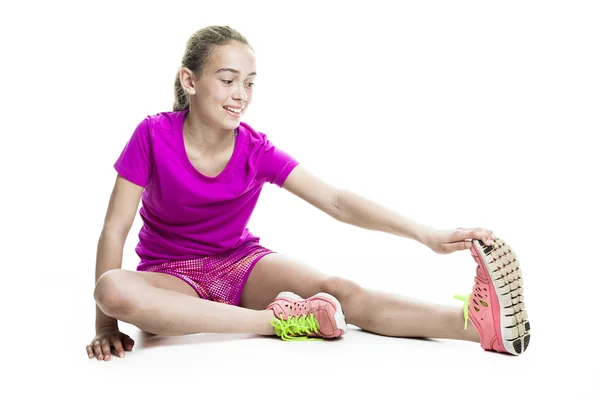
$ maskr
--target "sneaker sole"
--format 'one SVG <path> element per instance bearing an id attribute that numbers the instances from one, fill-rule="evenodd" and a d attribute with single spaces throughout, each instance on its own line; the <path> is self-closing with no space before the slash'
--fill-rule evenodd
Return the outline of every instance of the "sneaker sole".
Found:
<path id="1" fill-rule="evenodd" d="M 348 329 L 342 307 L 338 300 L 334 297 L 326 293 L 319 293 L 314 296 L 323 297 L 327 299 L 331 302 L 336 306 L 336 312 L 334 316 L 336 323 L 337 328 L 342 330 L 345 335 L 348 331 Z M 290 298 L 296 300 L 304 300 L 303 298 L 296 294 L 292 292 L 282 292 L 276 297 L 280 298 L 282 297 L 286 298 Z"/>
<path id="2" fill-rule="evenodd" d="M 530 339 L 530 325 L 524 303 L 523 292 L 523 280 L 519 261 L 515 253 L 505 241 L 497 238 L 496 242 L 498 248 L 491 247 L 478 240 L 474 240 L 471 253 L 475 260 L 487 274 L 489 281 L 493 284 L 494 296 L 491 303 L 496 335 L 501 337 L 504 349 L 509 353 L 515 355 L 520 355 L 527 349 Z"/>

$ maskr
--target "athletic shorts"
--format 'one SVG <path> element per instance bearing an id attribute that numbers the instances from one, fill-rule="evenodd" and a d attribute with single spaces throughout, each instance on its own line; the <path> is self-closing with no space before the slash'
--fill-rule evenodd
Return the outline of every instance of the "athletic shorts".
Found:
<path id="1" fill-rule="evenodd" d="M 252 240 L 233 250 L 220 255 L 177 261 L 168 262 L 150 267 L 144 271 L 170 274 L 183 280 L 193 287 L 201 299 L 234 305 L 238 305 L 245 284 L 255 264 L 264 256 L 274 252 L 260 245 L 257 240 Z"/>

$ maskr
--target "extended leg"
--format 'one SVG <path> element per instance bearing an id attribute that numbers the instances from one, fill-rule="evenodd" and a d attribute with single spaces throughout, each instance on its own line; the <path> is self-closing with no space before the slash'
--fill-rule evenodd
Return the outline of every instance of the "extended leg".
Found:
<path id="1" fill-rule="evenodd" d="M 464 327 L 464 314 L 462 308 L 425 302 L 394 294 L 364 288 L 351 281 L 340 278 L 330 278 L 327 284 L 327 290 L 339 300 L 342 305 L 348 323 L 355 325 L 365 330 L 387 336 L 410 337 L 445 338 L 479 342 L 479 334 L 469 321 L 466 331 Z"/>
<path id="2" fill-rule="evenodd" d="M 458 339 L 479 342 L 479 336 L 475 328 L 469 323 L 465 331 L 464 326 L 464 316 L 462 308 L 443 305 L 439 305 L 418 301 L 397 295 L 366 289 L 351 281 L 342 278 L 328 276 L 309 266 L 294 259 L 278 254 L 269 254 L 259 261 L 252 271 L 241 298 L 240 305 L 252 309 L 264 309 L 280 291 L 288 291 L 294 292 L 305 298 L 320 292 L 328 293 L 336 297 L 341 303 L 347 323 L 355 325 L 365 330 L 383 335 L 403 337 L 424 337 Z"/>

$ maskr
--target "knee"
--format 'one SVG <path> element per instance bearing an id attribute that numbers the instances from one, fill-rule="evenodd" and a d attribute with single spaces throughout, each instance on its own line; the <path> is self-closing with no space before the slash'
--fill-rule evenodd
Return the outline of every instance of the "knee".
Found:
<path id="1" fill-rule="evenodd" d="M 131 301 L 124 287 L 123 270 L 110 270 L 101 275 L 96 283 L 94 291 L 94 298 L 99 308 L 108 316 L 115 317 L 122 314 L 131 308 Z"/>
<path id="2" fill-rule="evenodd" d="M 332 295 L 341 301 L 343 299 L 348 299 L 358 294 L 362 288 L 358 284 L 353 281 L 343 278 L 335 276 L 331 276 L 323 280 L 321 284 L 321 291 Z"/>

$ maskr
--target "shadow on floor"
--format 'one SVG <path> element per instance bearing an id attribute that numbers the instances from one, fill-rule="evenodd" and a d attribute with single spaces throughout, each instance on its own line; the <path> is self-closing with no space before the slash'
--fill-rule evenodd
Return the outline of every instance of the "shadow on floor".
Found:
<path id="1" fill-rule="evenodd" d="M 192 345 L 205 344 L 222 343 L 243 340 L 265 338 L 265 336 L 250 334 L 233 334 L 211 333 L 204 333 L 179 336 L 165 336 L 157 335 L 142 331 L 140 331 L 138 345 L 142 348 L 147 348 L 171 346 L 176 345 L 178 346 L 192 344 Z"/>

